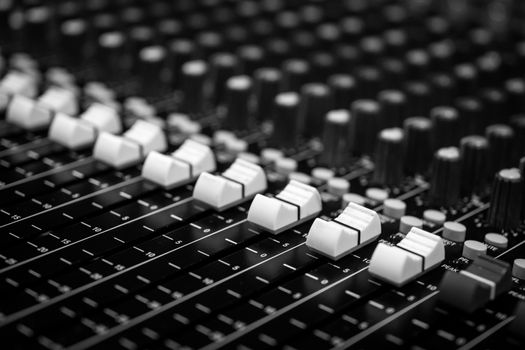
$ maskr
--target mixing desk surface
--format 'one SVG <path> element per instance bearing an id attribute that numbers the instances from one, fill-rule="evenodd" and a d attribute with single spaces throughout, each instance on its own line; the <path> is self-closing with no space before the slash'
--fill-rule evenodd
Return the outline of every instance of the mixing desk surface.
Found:
<path id="1" fill-rule="evenodd" d="M 367 0 L 85 0 L 0 0 L 0 337 L 2 349 L 290 349 L 525 349 L 525 2 L 516 0 Z"/>

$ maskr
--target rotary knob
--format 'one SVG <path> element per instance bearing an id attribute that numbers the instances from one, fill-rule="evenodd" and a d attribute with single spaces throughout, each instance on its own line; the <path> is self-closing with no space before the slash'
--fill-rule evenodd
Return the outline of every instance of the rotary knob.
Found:
<path id="1" fill-rule="evenodd" d="M 456 203 L 459 198 L 461 175 L 461 171 L 460 154 L 458 148 L 454 147 L 446 147 L 438 150 L 435 154 L 432 167 L 432 175 L 430 183 L 430 197 L 432 204 L 439 206 L 450 206 Z"/>
<path id="2" fill-rule="evenodd" d="M 403 173 L 403 130 L 399 128 L 390 128 L 388 129 L 384 129 L 378 134 L 375 156 L 375 165 L 373 177 L 373 182 L 377 184 L 390 186 L 393 185 L 397 185 L 402 181 Z"/>
<path id="3" fill-rule="evenodd" d="M 518 168 L 500 170 L 496 175 L 492 186 L 491 201 L 490 207 L 487 218 L 490 225 L 500 229 L 512 229 L 517 227 L 520 222 L 520 218 L 522 202 L 522 192 L 523 180 Z"/>

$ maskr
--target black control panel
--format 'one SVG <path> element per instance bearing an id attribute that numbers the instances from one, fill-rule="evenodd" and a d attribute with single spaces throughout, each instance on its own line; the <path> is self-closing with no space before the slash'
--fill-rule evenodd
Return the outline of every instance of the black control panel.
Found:
<path id="1" fill-rule="evenodd" d="M 88 0 L 22 0 L 0 2 L 0 341 L 4 349 L 314 349 L 524 349 L 525 337 L 525 3 L 515 0 L 460 1 L 382 0 L 369 1 L 295 0 Z"/>

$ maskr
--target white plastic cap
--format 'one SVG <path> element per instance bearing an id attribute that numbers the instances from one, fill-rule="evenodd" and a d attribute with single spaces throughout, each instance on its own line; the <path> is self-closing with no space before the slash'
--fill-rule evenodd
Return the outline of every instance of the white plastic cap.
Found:
<path id="1" fill-rule="evenodd" d="M 297 181 L 291 180 L 288 184 L 276 197 L 272 198 L 261 195 L 256 195 L 250 207 L 247 220 L 273 233 L 278 233 L 288 228 L 301 223 L 319 214 L 322 208 L 322 203 L 320 194 L 315 188 L 304 184 Z"/>

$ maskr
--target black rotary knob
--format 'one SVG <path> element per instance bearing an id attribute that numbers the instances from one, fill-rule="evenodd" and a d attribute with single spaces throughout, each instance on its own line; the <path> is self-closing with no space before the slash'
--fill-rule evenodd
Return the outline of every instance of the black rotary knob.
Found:
<path id="1" fill-rule="evenodd" d="M 485 125 L 483 118 L 484 107 L 481 100 L 476 97 L 465 96 L 457 98 L 454 102 L 454 105 L 462 119 L 462 128 L 466 135 L 482 133 Z"/>
<path id="2" fill-rule="evenodd" d="M 514 131 L 508 125 L 500 124 L 494 124 L 486 128 L 486 134 L 489 144 L 489 176 L 491 176 L 500 170 L 512 166 L 512 157 L 514 141 Z"/>
<path id="3" fill-rule="evenodd" d="M 302 128 L 304 136 L 308 138 L 322 135 L 323 121 L 326 114 L 332 107 L 332 95 L 327 85 L 319 83 L 307 83 L 301 89 L 301 100 L 300 119 L 303 124 L 303 128 Z"/>
<path id="4" fill-rule="evenodd" d="M 458 201 L 460 193 L 461 173 L 461 162 L 459 149 L 455 147 L 445 147 L 437 150 L 434 156 L 432 167 L 432 175 L 430 183 L 430 200 L 433 205 L 447 207 L 453 205 Z"/>
<path id="5" fill-rule="evenodd" d="M 407 52 L 405 56 L 405 60 L 407 68 L 407 72 L 410 79 L 419 79 L 425 75 L 429 70 L 430 63 L 430 59 L 428 54 L 425 50 L 419 49 L 415 49 Z"/>
<path id="6" fill-rule="evenodd" d="M 210 31 L 203 31 L 195 37 L 195 41 L 199 50 L 201 57 L 206 57 L 215 56 L 215 54 L 221 53 L 220 51 L 224 46 L 224 40 L 223 36 L 219 33 Z M 206 18 L 200 14 L 195 14 L 195 16 L 191 19 L 195 19 L 194 24 L 200 23 L 206 25 Z"/>
<path id="7" fill-rule="evenodd" d="M 451 107 L 440 106 L 434 108 L 430 111 L 430 115 L 434 128 L 434 147 L 439 149 L 439 148 L 457 145 L 460 138 L 460 119 L 457 110 Z"/>
<path id="8" fill-rule="evenodd" d="M 394 29 L 387 29 L 383 34 L 384 41 L 388 53 L 393 55 L 397 55 L 406 52 L 407 38 L 406 32 L 401 29 L 396 28 Z"/>
<path id="9" fill-rule="evenodd" d="M 515 114 L 516 113 L 521 113 L 525 112 L 525 79 L 517 78 L 506 80 L 504 89 L 508 98 L 509 107 L 511 113 Z"/>
<path id="10" fill-rule="evenodd" d="M 516 164 L 521 158 L 525 156 L 525 114 L 520 115 L 512 116 L 510 123 L 514 131 L 515 135 L 515 140 L 513 148 L 514 152 L 513 157 L 513 163 Z"/>
<path id="11" fill-rule="evenodd" d="M 431 61 L 434 69 L 438 71 L 444 71 L 448 70 L 453 60 L 454 55 L 455 51 L 454 43 L 450 40 L 441 40 L 433 43 L 429 45 L 428 49 Z"/>
<path id="12" fill-rule="evenodd" d="M 331 53 L 323 51 L 318 51 L 320 52 L 315 52 L 309 55 L 309 62 L 311 66 L 312 70 L 312 81 L 325 81 L 327 76 L 328 77 L 336 71 L 336 64 L 337 62 Z"/>
<path id="13" fill-rule="evenodd" d="M 502 69 L 503 63 L 502 57 L 497 51 L 491 51 L 486 53 L 479 57 L 476 61 L 476 66 L 478 70 L 479 80 L 485 86 L 497 86 L 501 78 Z"/>
<path id="14" fill-rule="evenodd" d="M 291 47 L 288 41 L 281 38 L 271 38 L 266 41 L 264 47 L 267 57 L 267 59 L 269 66 L 276 67 L 280 65 L 283 61 L 287 59 L 291 53 Z"/>
<path id="15" fill-rule="evenodd" d="M 220 52 L 213 55 L 210 60 L 211 72 L 210 74 L 211 80 L 213 104 L 217 105 L 225 103 L 226 91 L 226 83 L 230 77 L 234 76 L 240 71 L 239 67 L 240 67 L 237 57 L 235 55 L 228 53 Z"/>
<path id="16" fill-rule="evenodd" d="M 387 128 L 389 129 L 384 129 L 378 134 L 374 160 L 374 164 L 373 183 L 378 185 L 393 186 L 398 185 L 401 183 L 403 176 L 403 140 L 404 136 L 402 128 Z"/>
<path id="17" fill-rule="evenodd" d="M 354 150 L 357 155 L 367 154 L 371 155 L 374 150 L 375 142 L 379 128 L 379 124 L 381 117 L 381 111 L 379 103 L 374 100 L 362 100 L 354 101 L 351 106 L 351 110 L 352 114 L 355 119 L 355 123 L 356 131 L 354 143 Z"/>
<path id="18" fill-rule="evenodd" d="M 303 85 L 308 81 L 310 72 L 311 71 L 310 66 L 307 61 L 300 59 L 292 59 L 285 61 L 282 65 L 283 79 L 281 89 L 283 91 L 299 91 L 302 85 Z"/>
<path id="19" fill-rule="evenodd" d="M 166 69 L 166 59 L 167 55 L 166 50 L 163 46 L 157 45 L 153 46 L 148 46 L 142 49 L 139 53 L 138 70 L 140 77 L 142 93 L 147 96 L 155 96 L 163 93 L 167 88 L 169 81 L 169 75 Z"/>
<path id="20" fill-rule="evenodd" d="M 357 69 L 356 74 L 356 79 L 358 83 L 359 88 L 358 92 L 360 97 L 370 99 L 375 97 L 379 91 L 383 89 L 383 73 L 377 67 L 373 66 L 362 66 Z"/>
<path id="21" fill-rule="evenodd" d="M 492 188 L 491 197 L 491 201 L 487 219 L 489 224 L 499 229 L 514 229 L 520 224 L 520 218 L 522 202 L 522 191 L 523 181 L 522 176 L 517 168 L 499 170 L 495 176 Z"/>
<path id="22" fill-rule="evenodd" d="M 486 138 L 478 135 L 470 135 L 461 139 L 460 143 L 463 167 L 462 168 L 462 179 L 461 183 L 462 193 L 465 195 L 469 195 L 473 193 L 479 193 L 486 184 L 487 174 L 488 142 Z"/>
<path id="23" fill-rule="evenodd" d="M 405 142 L 405 171 L 409 174 L 422 174 L 426 173 L 431 162 L 433 149 L 432 142 L 432 123 L 430 119 L 422 117 L 411 117 L 404 120 Z"/>
<path id="24" fill-rule="evenodd" d="M 183 64 L 181 69 L 182 91 L 183 96 L 182 107 L 182 111 L 187 113 L 194 114 L 203 112 L 207 103 L 208 103 L 207 99 L 209 95 L 209 89 L 207 83 L 208 72 L 209 70 L 206 62 L 199 60 L 193 60 L 195 61 L 190 61 Z"/>
<path id="25" fill-rule="evenodd" d="M 432 87 L 428 83 L 424 81 L 417 80 L 415 81 L 410 81 L 405 84 L 405 92 L 407 96 L 408 105 L 407 110 L 408 115 L 427 115 L 430 107 L 432 105 L 433 95 Z"/>
<path id="26" fill-rule="evenodd" d="M 436 73 L 429 78 L 432 91 L 433 91 L 433 100 L 434 104 L 439 105 L 450 105 L 455 97 L 455 82 L 451 75 L 444 73 Z"/>
<path id="27" fill-rule="evenodd" d="M 259 68 L 264 66 L 265 60 L 265 53 L 264 49 L 259 46 L 255 45 L 246 45 L 240 47 L 237 51 L 237 55 L 239 58 L 242 66 L 242 70 L 244 74 L 251 75 Z"/>
<path id="28" fill-rule="evenodd" d="M 355 100 L 357 92 L 357 87 L 356 82 L 353 76 L 345 74 L 335 74 L 330 76 L 328 80 L 328 85 L 332 92 L 333 98 L 334 108 L 338 109 L 341 108 L 348 108 L 351 102 Z"/>
<path id="29" fill-rule="evenodd" d="M 196 56 L 196 49 L 195 45 L 192 41 L 185 39 L 175 39 L 169 43 L 167 47 L 169 54 L 169 66 L 172 73 L 171 79 L 172 87 L 176 88 L 180 88 L 182 80 L 182 66 Z"/>
<path id="30" fill-rule="evenodd" d="M 29 50 L 36 54 L 43 53 L 46 49 L 50 49 L 51 40 L 53 40 L 51 29 L 52 21 L 52 13 L 50 7 L 42 6 L 38 6 L 26 10 L 25 14 L 24 37 Z"/>
<path id="31" fill-rule="evenodd" d="M 487 88 L 482 90 L 479 94 L 481 98 L 484 108 L 482 117 L 483 117 L 484 126 L 500 122 L 507 123 L 509 120 L 509 102 L 507 96 L 503 90 L 495 88 Z"/>
<path id="32" fill-rule="evenodd" d="M 378 94 L 378 98 L 381 109 L 381 113 L 382 117 L 380 123 L 380 128 L 397 127 L 401 125 L 403 120 L 405 117 L 407 103 L 405 94 L 399 90 L 383 90 Z"/>
<path id="33" fill-rule="evenodd" d="M 103 13 L 98 14 L 92 18 L 91 23 L 90 33 L 93 39 L 97 40 L 102 34 L 117 30 L 118 19 L 117 19 L 116 15 L 110 14 L 112 13 L 107 13 L 103 12 Z"/>
<path id="34" fill-rule="evenodd" d="M 182 37 L 184 33 L 183 29 L 182 21 L 176 19 L 170 18 L 163 18 L 158 21 L 155 25 L 156 32 L 160 39 L 160 42 L 168 42 L 178 37 Z"/>
<path id="35" fill-rule="evenodd" d="M 273 119 L 273 127 L 272 142 L 275 147 L 289 148 L 293 147 L 297 144 L 299 137 L 299 103 L 300 99 L 298 94 L 294 92 L 279 93 L 275 98 L 275 101 Z"/>
<path id="36" fill-rule="evenodd" d="M 463 63 L 465 64 L 460 64 L 454 67 L 454 74 L 457 86 L 457 92 L 463 96 L 473 94 L 477 89 L 478 75 L 476 67 L 472 64 L 468 63 Z"/>
<path id="37" fill-rule="evenodd" d="M 523 185 L 522 186 L 522 210 L 521 217 L 523 221 L 525 218 L 525 184 Z M 519 167 L 522 178 L 525 174 L 525 157 L 522 157 L 519 162 Z"/>
<path id="38" fill-rule="evenodd" d="M 73 20 L 68 20 L 62 23 L 60 27 L 60 37 L 62 46 L 66 54 L 66 61 L 70 64 L 78 66 L 85 62 L 87 57 L 91 55 L 93 48 L 88 45 L 88 25 L 86 21 L 82 19 L 71 19 Z"/>
<path id="39" fill-rule="evenodd" d="M 149 46 L 153 46 L 155 37 L 155 33 L 151 27 L 143 25 L 137 25 L 137 26 L 130 28 L 127 34 L 127 49 L 129 49 L 130 58 L 132 62 L 132 71 L 138 73 L 140 70 L 140 54 L 141 50 Z"/>
<path id="40" fill-rule="evenodd" d="M 101 65 L 99 74 L 107 79 L 112 79 L 116 80 L 123 77 L 130 64 L 129 56 L 127 55 L 125 50 L 126 39 L 123 33 L 114 31 L 116 32 L 108 32 L 101 35 L 98 40 L 97 57 Z"/>
<path id="41" fill-rule="evenodd" d="M 2 7 L 0 5 L 0 30 L 3 34 L 1 39 L 0 37 L 0 43 L 4 44 L 4 42 L 9 42 L 14 34 L 14 30 L 11 30 L 11 25 L 9 19 L 11 18 L 14 7 L 15 9 L 15 4 L 12 2 L 4 2 Z"/>
<path id="42" fill-rule="evenodd" d="M 254 86 L 255 102 L 256 106 L 255 111 L 257 119 L 260 121 L 271 119 L 273 112 L 275 96 L 279 93 L 279 88 L 282 76 L 281 72 L 277 69 L 273 68 L 260 68 L 254 72 Z"/>
<path id="43" fill-rule="evenodd" d="M 322 165 L 331 168 L 337 168 L 343 166 L 348 162 L 352 145 L 353 135 L 350 133 L 354 132 L 353 121 L 351 116 L 348 110 L 342 109 L 329 111 L 326 115 L 324 123 L 323 144 L 323 149 L 320 161 Z"/>
<path id="44" fill-rule="evenodd" d="M 384 82 L 383 87 L 390 89 L 397 89 L 401 86 L 400 82 L 406 81 L 406 68 L 405 63 L 401 60 L 396 58 L 388 57 L 385 58 L 380 60 L 379 65 L 383 76 Z"/>
<path id="45" fill-rule="evenodd" d="M 226 88 L 226 115 L 225 126 L 230 129 L 235 130 L 246 130 L 250 125 L 250 101 L 252 90 L 252 79 L 248 76 L 242 75 L 232 77 L 227 81 Z"/>

